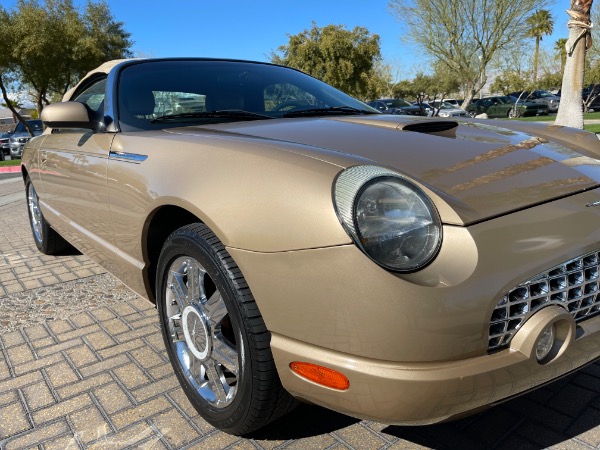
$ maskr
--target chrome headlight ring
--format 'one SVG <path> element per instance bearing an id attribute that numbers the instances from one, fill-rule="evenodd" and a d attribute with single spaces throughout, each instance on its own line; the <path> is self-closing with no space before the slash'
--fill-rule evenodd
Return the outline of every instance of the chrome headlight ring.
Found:
<path id="1" fill-rule="evenodd" d="M 334 184 L 334 204 L 341 223 L 354 242 L 368 257 L 381 266 L 389 270 L 405 273 L 417 271 L 428 265 L 438 253 L 442 238 L 442 227 L 438 212 L 429 197 L 415 184 L 395 172 L 376 166 L 354 166 L 340 173 Z"/>

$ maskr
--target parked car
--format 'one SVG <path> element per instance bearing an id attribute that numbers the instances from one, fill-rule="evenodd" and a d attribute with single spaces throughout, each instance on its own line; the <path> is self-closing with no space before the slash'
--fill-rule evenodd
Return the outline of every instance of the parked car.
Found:
<path id="1" fill-rule="evenodd" d="M 12 135 L 12 133 L 6 132 L 2 132 L 4 133 L 0 133 L 0 161 L 1 161 L 5 160 L 6 156 L 10 156 L 10 149 L 9 140 Z"/>
<path id="2" fill-rule="evenodd" d="M 442 102 L 448 103 L 457 108 L 461 108 L 460 107 L 462 103 L 462 100 L 458 100 L 453 98 L 444 98 L 443 97 Z"/>
<path id="3" fill-rule="evenodd" d="M 469 113 L 465 110 L 451 103 L 444 101 L 440 103 L 439 101 L 435 101 L 430 104 L 439 117 L 470 117 Z"/>
<path id="4" fill-rule="evenodd" d="M 600 84 L 593 84 L 585 87 L 582 91 L 582 107 L 585 112 L 595 112 L 600 111 Z M 561 95 L 561 90 L 558 90 L 557 95 L 559 98 Z"/>
<path id="5" fill-rule="evenodd" d="M 472 117 L 485 113 L 490 118 L 511 118 L 524 116 L 547 115 L 548 110 L 546 105 L 531 102 L 519 101 L 514 97 L 508 96 L 496 96 L 494 97 L 486 97 L 474 101 L 468 106 L 467 110 Z"/>
<path id="6" fill-rule="evenodd" d="M 414 106 L 420 107 L 420 108 L 424 113 L 424 115 L 429 116 L 429 117 L 433 115 L 433 108 L 430 104 L 430 103 L 425 101 L 421 102 L 416 101 L 411 103 Z"/>
<path id="7" fill-rule="evenodd" d="M 553 113 L 557 112 L 559 107 L 560 101 L 560 97 L 551 93 L 551 92 L 544 90 L 536 90 L 531 92 L 527 91 L 522 91 L 514 92 L 509 95 L 523 101 L 544 104 L 547 106 L 548 111 Z"/>
<path id="8" fill-rule="evenodd" d="M 381 100 L 371 101 L 366 104 L 385 114 L 415 115 L 420 116 L 427 116 L 427 112 L 423 110 L 417 105 L 412 104 L 404 99 L 379 99 Z"/>
<path id="9" fill-rule="evenodd" d="M 596 84 L 592 84 L 585 87 L 582 92 L 582 100 L 584 104 L 584 111 L 591 112 L 595 112 L 600 110 L 600 85 Z"/>
<path id="10" fill-rule="evenodd" d="M 12 159 L 20 159 L 22 154 L 23 149 L 26 143 L 31 139 L 31 135 L 23 123 L 19 122 L 16 126 L 13 134 L 9 139 L 10 155 Z M 42 120 L 28 120 L 27 122 L 34 132 L 34 136 L 40 135 L 43 130 Z"/>
<path id="11" fill-rule="evenodd" d="M 600 357 L 600 162 L 600 142 L 592 132 L 551 125 L 512 121 L 467 121 L 384 114 L 297 70 L 269 64 L 226 60 L 176 58 L 110 62 L 89 73 L 60 103 L 47 106 L 41 115 L 47 130 L 27 143 L 21 165 L 33 238 L 41 253 L 53 254 L 72 244 L 121 279 L 131 289 L 155 303 L 167 353 L 177 377 L 192 404 L 209 423 L 229 433 L 244 434 L 261 427 L 292 408 L 297 398 L 354 416 L 387 423 L 416 425 L 442 421 L 490 406 L 554 380 Z"/>

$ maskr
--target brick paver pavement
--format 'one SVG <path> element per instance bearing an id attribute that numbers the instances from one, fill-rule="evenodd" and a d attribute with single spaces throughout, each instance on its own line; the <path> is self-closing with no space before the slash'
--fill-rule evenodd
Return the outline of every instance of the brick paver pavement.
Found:
<path id="1" fill-rule="evenodd" d="M 496 448 L 501 449 L 557 448 L 580 449 L 600 448 L 600 364 L 593 364 L 557 382 L 480 414 L 453 423 L 422 427 L 389 426 L 369 421 L 362 421 L 317 407 L 303 405 L 287 416 L 247 438 L 231 436 L 214 429 L 198 416 L 179 387 L 164 351 L 155 310 L 151 304 L 129 292 L 116 280 L 83 255 L 47 257 L 37 253 L 30 235 L 24 198 L 21 181 L 2 181 L 0 188 L 0 449 L 150 448 L 321 449 Z"/>

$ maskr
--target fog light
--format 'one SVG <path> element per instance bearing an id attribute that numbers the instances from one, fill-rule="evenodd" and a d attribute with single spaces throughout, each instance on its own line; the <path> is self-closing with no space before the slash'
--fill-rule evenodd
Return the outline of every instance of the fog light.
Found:
<path id="1" fill-rule="evenodd" d="M 537 343 L 536 352 L 537 361 L 540 362 L 544 360 L 549 354 L 554 346 L 555 336 L 554 323 L 546 327 L 542 332 L 540 337 Z"/>

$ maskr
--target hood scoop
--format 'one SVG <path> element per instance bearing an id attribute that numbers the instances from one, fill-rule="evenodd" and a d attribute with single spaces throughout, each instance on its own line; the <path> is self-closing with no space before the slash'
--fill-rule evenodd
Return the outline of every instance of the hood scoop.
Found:
<path id="1" fill-rule="evenodd" d="M 423 121 L 408 123 L 397 128 L 400 130 L 420 133 L 438 135 L 448 137 L 456 138 L 456 130 L 458 126 L 458 123 L 454 121 L 429 120 Z"/>

